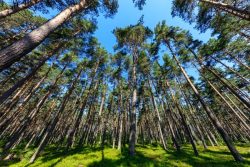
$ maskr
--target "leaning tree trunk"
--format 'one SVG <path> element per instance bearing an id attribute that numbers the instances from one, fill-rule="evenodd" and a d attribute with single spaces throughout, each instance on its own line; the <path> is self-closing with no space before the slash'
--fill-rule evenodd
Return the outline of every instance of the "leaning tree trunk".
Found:
<path id="1" fill-rule="evenodd" d="M 231 140 L 231 139 L 228 134 L 223 128 L 221 124 L 217 118 L 213 113 L 208 107 L 198 91 L 188 76 L 186 72 L 182 67 L 180 63 L 174 54 L 169 44 L 168 43 L 168 48 L 169 48 L 173 56 L 173 57 L 184 76 L 188 82 L 193 91 L 198 99 L 202 105 L 207 114 L 213 123 L 217 130 L 220 134 L 224 141 L 228 147 L 231 153 L 236 161 L 243 161 L 243 159 L 242 157 L 236 149 L 234 145 Z"/>
<path id="2" fill-rule="evenodd" d="M 0 104 L 2 103 L 12 95 L 13 93 L 14 92 L 19 88 L 21 87 L 26 83 L 32 79 L 32 78 L 42 66 L 47 61 L 49 57 L 46 57 L 45 59 L 38 64 L 38 66 L 37 66 L 33 69 L 32 70 L 27 76 L 19 81 L 13 86 L 2 94 L 0 97 Z"/>
<path id="3" fill-rule="evenodd" d="M 249 84 L 250 82 L 248 79 L 243 76 L 238 72 L 233 69 L 218 59 L 213 57 L 212 55 L 211 57 L 212 59 L 218 62 L 224 66 L 236 75 Z"/>
<path id="4" fill-rule="evenodd" d="M 212 69 L 208 67 L 204 66 L 207 70 L 211 72 L 220 82 L 221 80 L 221 83 L 223 83 L 236 97 L 249 108 L 250 108 L 250 103 L 244 98 L 233 88 L 227 83 L 225 82 L 223 78 L 222 78 Z"/>
<path id="5" fill-rule="evenodd" d="M 26 83 L 32 79 L 32 78 L 37 72 L 45 63 L 48 59 L 60 50 L 61 48 L 61 47 L 65 44 L 61 43 L 59 44 L 44 58 L 43 59 L 27 76 L 19 81 L 13 86 L 5 92 L 0 96 L 0 104 L 12 95 L 17 89 L 21 87 Z"/>
<path id="6" fill-rule="evenodd" d="M 29 2 L 16 6 L 18 7 L 14 7 L 7 9 L 6 9 L 0 12 L 0 19 L 4 18 L 11 15 L 23 10 L 28 8 L 40 2 L 42 0 L 30 0 L 32 1 L 27 1 Z"/>
<path id="7" fill-rule="evenodd" d="M 190 130 L 186 121 L 185 115 L 184 115 L 182 110 L 177 101 L 174 95 L 170 86 L 169 82 L 166 80 L 167 87 L 169 88 L 171 96 L 175 106 L 176 106 L 178 111 L 179 111 L 179 115 L 181 116 L 181 120 L 183 124 L 185 131 L 191 144 L 194 151 L 195 156 L 198 156 L 199 154 L 194 141 L 192 134 Z"/>
<path id="8" fill-rule="evenodd" d="M 242 123 L 245 127 L 246 129 L 247 127 L 248 131 L 250 131 L 250 127 L 249 126 L 246 122 L 242 117 L 243 116 L 239 115 L 237 111 L 235 111 L 235 110 L 224 97 L 217 89 L 207 78 L 203 77 L 209 85 L 216 93 L 222 100 L 230 109 L 237 117 Z"/>
<path id="9" fill-rule="evenodd" d="M 237 62 L 239 66 L 241 66 L 246 69 L 250 70 L 250 66 L 247 65 L 243 63 L 240 59 L 233 55 L 228 51 L 225 51 L 226 54 L 236 62 Z"/>
<path id="10" fill-rule="evenodd" d="M 39 101 L 31 112 L 29 112 L 27 116 L 21 121 L 21 123 L 14 134 L 9 138 L 7 143 L 5 144 L 4 149 L 5 152 L 8 151 L 19 138 L 20 135 L 25 131 L 27 127 L 31 122 L 35 116 L 40 110 L 43 105 L 46 101 L 53 90 L 53 89 L 57 84 L 58 81 L 61 77 L 66 68 L 67 65 L 65 65 L 63 69 L 62 69 L 60 73 L 56 78 L 52 86 L 46 93 Z"/>
<path id="11" fill-rule="evenodd" d="M 148 80 L 149 87 L 151 96 L 152 104 L 153 102 L 153 107 L 156 113 L 158 120 L 157 119 L 157 124 L 160 136 L 163 146 L 164 150 L 167 150 L 167 148 L 163 134 L 161 126 L 161 119 L 160 115 L 156 102 L 154 95 L 152 91 L 152 87 L 151 82 L 152 81 Z"/>
<path id="12" fill-rule="evenodd" d="M 83 113 L 84 115 L 84 110 L 86 106 L 89 96 L 92 96 L 90 95 L 94 93 L 92 92 L 90 92 L 92 88 L 93 88 L 93 90 L 97 90 L 96 89 L 98 85 L 97 82 L 94 87 L 94 89 L 93 87 L 94 82 L 94 78 L 96 74 L 97 70 L 99 66 L 99 61 L 98 61 L 95 67 L 92 72 L 91 82 L 89 88 L 86 90 L 87 94 L 83 99 L 83 102 L 82 100 L 80 108 L 79 113 L 75 122 L 73 125 L 72 131 L 70 133 L 68 139 L 68 143 L 67 148 L 69 147 L 73 147 L 73 139 L 77 132 L 79 128 L 80 123 L 82 119 Z M 85 93 L 84 91 L 83 94 Z"/>
<path id="13" fill-rule="evenodd" d="M 22 69 L 23 68 L 20 68 L 16 70 L 15 69 L 14 73 L 13 73 L 6 78 L 0 82 L 1 87 L 2 86 L 6 86 L 4 85 L 10 80 L 14 78 L 15 75 L 16 77 L 16 74 L 20 72 Z M 0 91 L 0 93 L 1 93 L 1 92 Z"/>
<path id="14" fill-rule="evenodd" d="M 0 51 L 0 71 L 7 68 L 24 56 L 29 53 L 40 44 L 44 41 L 47 36 L 61 25 L 76 13 L 79 12 L 85 8 L 86 6 L 85 0 L 82 0 L 77 4 L 69 7 L 64 10 L 52 19 L 45 23 L 28 34 L 26 35 L 21 39 L 4 49 Z"/>
<path id="15" fill-rule="evenodd" d="M 207 4 L 208 4 L 217 8 L 220 10 L 224 11 L 240 18 L 246 20 L 250 21 L 250 12 L 246 9 L 247 10 L 240 9 L 238 8 L 225 3 L 220 2 L 213 0 L 201 0 L 199 1 Z"/>
<path id="16" fill-rule="evenodd" d="M 197 122 L 193 115 L 192 111 L 194 110 L 191 104 L 191 103 L 188 98 L 185 92 L 181 86 L 180 87 L 180 82 L 178 78 L 177 77 L 178 87 L 179 85 L 179 90 L 180 90 L 182 95 L 183 95 L 185 103 L 187 104 L 188 108 L 188 110 L 190 113 L 191 118 L 194 124 L 196 129 L 198 132 L 200 138 L 204 147 L 204 149 L 207 149 L 207 146 L 205 141 L 204 136 L 201 131 Z"/>
<path id="17" fill-rule="evenodd" d="M 82 68 L 78 73 L 71 85 L 64 97 L 60 106 L 57 112 L 55 117 L 52 121 L 47 130 L 37 149 L 30 159 L 30 163 L 33 163 L 39 154 L 44 148 L 47 144 L 49 140 L 51 137 L 51 135 L 54 130 L 59 119 L 60 115 L 64 110 L 69 99 L 75 87 L 77 82 L 79 79 L 82 72 Z"/>
<path id="18" fill-rule="evenodd" d="M 167 109 L 166 105 L 163 100 L 162 98 L 161 103 L 162 110 L 164 111 L 164 114 L 167 124 L 168 125 L 171 136 L 171 138 L 175 147 L 177 151 L 180 151 L 180 146 L 177 140 L 173 127 L 171 112 L 171 110 L 169 109 Z"/>

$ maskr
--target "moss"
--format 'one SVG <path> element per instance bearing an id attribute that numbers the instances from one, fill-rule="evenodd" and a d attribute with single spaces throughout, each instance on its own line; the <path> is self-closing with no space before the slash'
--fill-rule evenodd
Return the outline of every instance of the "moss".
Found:
<path id="1" fill-rule="evenodd" d="M 19 152 L 21 159 L 15 159 L 8 161 L 1 161 L 0 166 L 20 167 L 24 166 L 29 167 L 39 166 L 40 167 L 50 167 L 54 166 L 61 167 L 96 167 L 100 166 L 115 167 L 138 167 L 163 167 L 168 166 L 175 167 L 188 167 L 192 166 L 203 167 L 211 167 L 215 166 L 220 167 L 245 167 L 250 166 L 250 149 L 249 145 L 240 145 L 236 147 L 242 155 L 246 158 L 244 163 L 239 163 L 235 162 L 233 158 L 230 154 L 225 146 L 210 147 L 206 150 L 199 146 L 198 148 L 200 155 L 197 157 L 194 156 L 191 146 L 187 145 L 188 146 L 183 146 L 180 152 L 176 152 L 175 150 L 171 149 L 164 151 L 161 147 L 157 146 L 136 146 L 136 156 L 132 157 L 128 156 L 128 150 L 124 149 L 120 151 L 106 147 L 103 152 L 100 148 L 90 148 L 88 147 L 79 149 L 75 149 L 67 151 L 53 147 L 47 148 L 37 160 L 33 164 L 29 164 L 29 160 L 34 150 L 20 151 Z"/>

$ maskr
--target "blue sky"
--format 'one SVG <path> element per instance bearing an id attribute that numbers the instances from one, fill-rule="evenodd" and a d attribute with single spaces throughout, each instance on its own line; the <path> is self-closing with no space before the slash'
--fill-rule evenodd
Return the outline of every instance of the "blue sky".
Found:
<path id="1" fill-rule="evenodd" d="M 171 9 L 172 1 L 168 0 L 147 0 L 146 4 L 141 11 L 134 7 L 132 0 L 119 0 L 119 8 L 117 14 L 112 18 L 106 18 L 101 15 L 98 18 L 98 29 L 95 34 L 95 35 L 99 40 L 102 45 L 110 52 L 113 53 L 113 47 L 116 42 L 115 36 L 112 34 L 112 30 L 118 27 L 123 27 L 127 26 L 131 24 L 136 24 L 140 17 L 144 14 L 144 25 L 147 26 L 153 30 L 157 23 L 161 22 L 162 20 L 166 20 L 166 24 L 173 26 L 178 26 L 186 30 L 189 30 L 195 38 L 199 39 L 205 42 L 210 38 L 211 34 L 209 31 L 205 33 L 201 33 L 194 29 L 194 25 L 190 25 L 190 24 L 185 22 L 181 19 L 177 17 L 172 18 L 171 13 Z"/>

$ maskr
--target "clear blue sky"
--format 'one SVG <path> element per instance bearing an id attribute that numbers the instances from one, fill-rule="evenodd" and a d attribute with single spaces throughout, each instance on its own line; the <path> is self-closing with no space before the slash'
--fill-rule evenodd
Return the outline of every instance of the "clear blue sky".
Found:
<path id="1" fill-rule="evenodd" d="M 119 0 L 119 8 L 117 14 L 112 18 L 105 18 L 101 15 L 99 16 L 98 21 L 98 29 L 95 34 L 101 43 L 109 52 L 113 52 L 113 47 L 116 42 L 115 36 L 112 34 L 112 30 L 118 27 L 123 27 L 127 26 L 131 24 L 136 24 L 140 17 L 144 14 L 144 25 L 147 26 L 153 30 L 157 23 L 161 22 L 162 20 L 166 20 L 166 24 L 173 26 L 178 26 L 186 30 L 189 30 L 195 38 L 199 39 L 205 42 L 210 38 L 210 32 L 202 33 L 202 34 L 198 31 L 194 29 L 194 25 L 190 25 L 190 24 L 185 22 L 181 19 L 177 17 L 172 18 L 171 11 L 172 1 L 168 0 L 147 0 L 146 4 L 141 11 L 134 7 L 132 0 Z"/>

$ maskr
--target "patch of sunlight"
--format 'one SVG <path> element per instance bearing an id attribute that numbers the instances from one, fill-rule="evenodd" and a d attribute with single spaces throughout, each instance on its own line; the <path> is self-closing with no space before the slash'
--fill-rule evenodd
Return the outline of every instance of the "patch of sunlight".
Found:
<path id="1" fill-rule="evenodd" d="M 136 154 L 134 157 L 130 157 L 128 153 L 128 148 L 121 150 L 123 151 L 106 147 L 103 152 L 100 148 L 85 148 L 66 151 L 62 149 L 56 150 L 53 148 L 49 148 L 45 150 L 37 160 L 33 164 L 29 164 L 29 159 L 32 155 L 34 150 L 30 149 L 22 153 L 20 151 L 19 155 L 21 155 L 21 161 L 10 162 L 6 164 L 5 162 L 0 164 L 5 164 L 5 166 L 16 167 L 33 167 L 37 166 L 42 167 L 47 167 L 51 166 L 58 167 L 96 167 L 100 166 L 115 167 L 160 167 L 186 167 L 197 166 L 208 167 L 212 166 L 219 167 L 250 167 L 250 149 L 249 145 L 240 145 L 236 147 L 245 159 L 245 163 L 236 163 L 228 150 L 226 146 L 214 146 L 216 147 L 209 146 L 208 149 L 205 149 L 201 146 L 196 146 L 199 151 L 199 156 L 195 158 L 191 145 L 186 145 L 182 146 L 181 151 L 177 152 L 172 148 L 170 148 L 166 151 L 159 146 L 146 146 L 138 145 L 136 148 Z"/>

